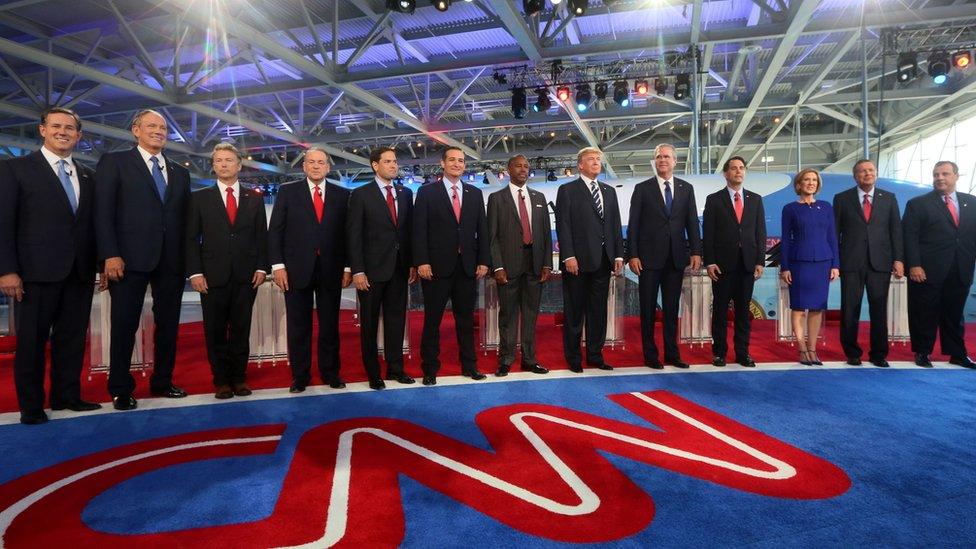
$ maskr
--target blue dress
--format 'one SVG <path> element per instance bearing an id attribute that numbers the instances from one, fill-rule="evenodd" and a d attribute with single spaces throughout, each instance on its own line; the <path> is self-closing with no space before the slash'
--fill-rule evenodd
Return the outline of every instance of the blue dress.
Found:
<path id="1" fill-rule="evenodd" d="M 792 283 L 789 289 L 790 297 L 790 308 L 794 310 L 826 310 L 830 279 L 828 274 L 832 268 L 839 268 L 839 255 L 833 210 L 829 202 L 818 200 L 812 204 L 802 204 L 798 202 L 792 202 L 784 206 L 782 214 L 782 236 L 780 252 L 781 271 L 791 271 Z"/>

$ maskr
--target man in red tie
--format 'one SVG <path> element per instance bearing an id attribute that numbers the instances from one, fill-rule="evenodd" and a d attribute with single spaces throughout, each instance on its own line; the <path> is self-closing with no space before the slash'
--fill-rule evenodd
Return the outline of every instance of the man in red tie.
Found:
<path id="1" fill-rule="evenodd" d="M 305 179 L 284 184 L 279 188 L 272 212 L 269 230 L 268 252 L 275 284 L 285 292 L 288 353 L 292 376 L 291 393 L 303 392 L 311 380 L 312 310 L 315 303 L 319 327 L 318 344 L 318 369 L 323 382 L 336 389 L 346 387 L 340 375 L 340 363 L 338 323 L 342 289 L 350 284 L 351 276 L 346 250 L 346 226 L 349 191 L 324 179 L 332 167 L 327 151 L 312 146 L 305 153 L 303 163 Z"/>
<path id="2" fill-rule="evenodd" d="M 230 143 L 220 143 L 214 147 L 212 154 L 213 170 L 217 177 L 216 185 L 192 192 L 187 218 L 186 243 L 186 267 L 191 286 L 200 294 L 206 345 L 217 399 L 224 399 L 252 394 L 246 383 L 246 370 L 249 354 L 249 338 L 253 304 L 258 286 L 264 282 L 267 272 L 267 221 L 263 195 L 240 184 L 238 176 L 242 166 L 241 153 Z"/>
<path id="3" fill-rule="evenodd" d="M 546 199 L 542 193 L 528 188 L 529 162 L 524 155 L 516 155 L 508 161 L 510 184 L 490 195 L 487 208 L 488 232 L 490 239 L 491 265 L 497 286 L 499 305 L 499 350 L 496 377 L 506 376 L 515 360 L 520 311 L 522 315 L 521 332 L 522 370 L 544 375 L 549 371 L 538 363 L 535 352 L 535 334 L 536 320 L 540 305 L 542 284 L 548 280 L 551 271 L 552 255 L 551 223 Z"/>
<path id="4" fill-rule="evenodd" d="M 950 161 L 938 161 L 933 168 L 933 192 L 908 200 L 903 221 L 905 263 L 908 268 L 908 312 L 912 348 L 917 366 L 932 367 L 930 356 L 934 348 L 935 336 L 938 328 L 942 353 L 949 356 L 951 364 L 976 369 L 976 364 L 968 356 L 964 338 L 963 312 L 976 265 L 976 196 L 956 191 L 956 184 L 959 176 L 957 164 Z"/>
<path id="5" fill-rule="evenodd" d="M 455 321 L 462 375 L 475 380 L 486 379 L 477 369 L 474 342 L 474 311 L 477 295 L 477 281 L 487 274 L 489 259 L 489 246 L 486 217 L 483 195 L 479 189 L 461 182 L 465 167 L 464 152 L 457 147 L 447 147 L 442 154 L 443 181 L 421 186 L 414 208 L 412 253 L 422 285 L 425 312 L 421 346 L 421 353 L 424 385 L 434 385 L 440 366 L 439 356 L 440 325 L 447 302 L 451 301 Z"/>

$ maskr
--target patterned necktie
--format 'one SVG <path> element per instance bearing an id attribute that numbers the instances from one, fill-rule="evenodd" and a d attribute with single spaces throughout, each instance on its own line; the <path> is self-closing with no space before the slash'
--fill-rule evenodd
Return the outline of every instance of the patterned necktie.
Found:
<path id="1" fill-rule="evenodd" d="M 529 220 L 529 215 L 525 203 L 522 189 L 518 189 L 519 212 L 521 225 L 523 245 L 530 245 L 532 242 L 532 235 Z"/>
<path id="2" fill-rule="evenodd" d="M 743 212 L 743 204 L 739 192 L 735 192 L 734 197 L 734 208 L 737 220 L 741 224 Z"/>
<path id="3" fill-rule="evenodd" d="M 323 197 L 320 185 L 315 185 L 313 200 L 313 205 L 315 212 L 316 218 L 320 224 L 323 218 L 324 208 L 324 204 Z"/>
<path id="4" fill-rule="evenodd" d="M 665 181 L 665 188 L 664 197 L 666 213 L 670 216 L 672 207 L 673 197 L 669 181 Z"/>
<path id="5" fill-rule="evenodd" d="M 958 213 L 956 207 L 954 203 L 951 199 L 949 195 L 945 195 L 944 199 L 950 214 L 956 227 L 958 227 L 960 222 Z"/>
<path id="6" fill-rule="evenodd" d="M 160 166 L 158 157 L 153 156 L 149 159 L 153 165 L 151 172 L 152 172 L 152 177 L 155 183 L 156 189 L 159 196 L 162 201 L 165 201 L 165 196 L 167 184 Z"/>
<path id="7" fill-rule="evenodd" d="M 226 187 L 226 211 L 231 225 L 234 225 L 236 218 L 238 208 L 236 199 L 235 199 L 233 187 Z"/>
<path id="8" fill-rule="evenodd" d="M 872 205 L 869 198 L 869 194 L 865 194 L 862 206 L 863 206 L 863 213 L 865 221 L 870 221 L 872 210 Z"/>
<path id="9" fill-rule="evenodd" d="M 459 197 L 457 191 L 457 186 L 452 184 L 452 196 L 451 194 L 453 210 L 456 218 L 458 222 L 460 222 L 461 210 L 461 206 Z"/>
<path id="10" fill-rule="evenodd" d="M 604 217 L 604 212 L 601 195 L 597 181 L 594 181 L 591 185 L 591 195 L 595 205 L 598 214 L 601 219 L 605 218 Z"/>
<path id="11" fill-rule="evenodd" d="M 69 173 L 67 171 L 67 161 L 63 159 L 58 161 L 58 176 L 69 201 L 73 213 L 77 213 L 78 204 L 73 185 L 71 181 Z"/>
<path id="12" fill-rule="evenodd" d="M 393 197 L 392 190 L 392 185 L 385 185 L 386 195 L 386 201 L 389 213 L 395 227 L 397 224 L 397 214 L 394 196 Z"/>

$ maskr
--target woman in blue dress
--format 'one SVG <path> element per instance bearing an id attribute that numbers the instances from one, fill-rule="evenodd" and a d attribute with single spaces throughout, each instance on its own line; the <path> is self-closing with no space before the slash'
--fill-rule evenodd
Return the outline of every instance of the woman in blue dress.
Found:
<path id="1" fill-rule="evenodd" d="M 798 173 L 794 179 L 794 188 L 800 199 L 784 206 L 782 214 L 782 236 L 780 252 L 780 278 L 789 285 L 791 320 L 800 355 L 800 363 L 806 365 L 823 365 L 816 352 L 816 345 L 827 303 L 829 283 L 839 277 L 839 256 L 833 211 L 830 202 L 816 200 L 815 196 L 823 184 L 818 172 L 808 168 Z"/>

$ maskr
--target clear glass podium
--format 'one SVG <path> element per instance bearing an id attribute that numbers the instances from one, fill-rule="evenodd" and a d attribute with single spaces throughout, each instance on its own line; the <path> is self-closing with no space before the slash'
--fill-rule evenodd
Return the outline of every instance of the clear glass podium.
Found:
<path id="1" fill-rule="evenodd" d="M 712 282 L 704 268 L 694 271 L 687 269 L 682 282 L 681 297 L 679 312 L 679 342 L 683 344 L 698 344 L 703 345 L 711 342 L 712 289 Z"/>
<path id="2" fill-rule="evenodd" d="M 269 361 L 273 365 L 280 361 L 287 361 L 287 324 L 285 311 L 284 294 L 270 277 L 258 287 L 252 311 L 252 317 L 249 341 L 250 354 L 249 361 L 254 362 L 260 365 Z"/>
<path id="3" fill-rule="evenodd" d="M 109 370 L 111 335 L 111 296 L 109 291 L 97 291 L 98 282 L 95 282 L 96 288 L 91 309 L 89 331 L 89 351 L 90 365 L 88 377 L 89 382 L 93 374 L 107 374 Z M 147 371 L 152 369 L 154 356 L 154 321 L 152 311 L 152 303 L 151 288 L 147 288 L 132 355 L 130 371 L 141 372 L 144 377 Z"/>

